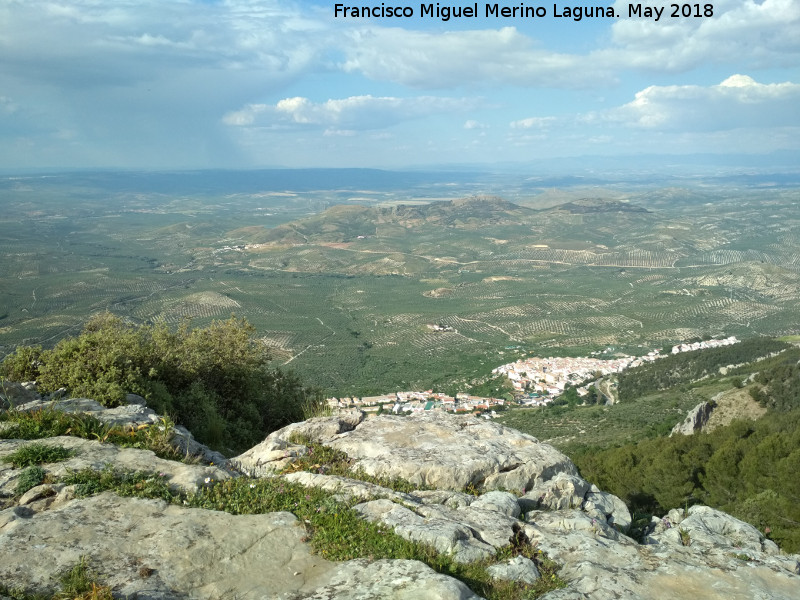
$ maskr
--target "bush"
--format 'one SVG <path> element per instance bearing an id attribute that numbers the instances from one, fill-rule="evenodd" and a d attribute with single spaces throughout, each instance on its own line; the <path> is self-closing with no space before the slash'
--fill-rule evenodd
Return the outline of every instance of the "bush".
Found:
<path id="1" fill-rule="evenodd" d="M 65 460 L 74 454 L 71 450 L 58 446 L 49 446 L 35 443 L 27 445 L 8 455 L 2 459 L 2 462 L 11 463 L 14 468 L 22 468 L 34 465 L 53 463 Z"/>
<path id="2" fill-rule="evenodd" d="M 225 321 L 214 321 L 209 327 L 192 329 L 186 322 L 174 332 L 164 325 L 132 325 L 108 312 L 92 318 L 78 337 L 64 339 L 50 350 L 22 347 L 0 364 L 0 373 L 11 379 L 36 379 L 41 392 L 48 393 L 65 386 L 72 396 L 91 397 L 106 406 L 113 407 L 123 402 L 127 392 L 141 394 L 155 410 L 172 415 L 176 421 L 190 429 L 198 440 L 216 449 L 229 453 L 241 451 L 261 441 L 271 431 L 303 418 L 303 408 L 314 395 L 306 389 L 295 375 L 268 368 L 270 356 L 263 346 L 252 339 L 254 329 L 246 320 L 233 317 Z"/>
<path id="3" fill-rule="evenodd" d="M 41 484 L 45 481 L 46 473 L 40 466 L 29 466 L 23 470 L 17 482 L 15 492 L 17 495 L 21 495 L 33 488 Z"/>

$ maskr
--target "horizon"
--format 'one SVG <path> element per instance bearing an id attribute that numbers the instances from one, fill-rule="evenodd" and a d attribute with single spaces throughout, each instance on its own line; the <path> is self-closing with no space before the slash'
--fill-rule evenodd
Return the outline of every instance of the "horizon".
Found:
<path id="1" fill-rule="evenodd" d="M 0 42 L 5 80 L 0 91 L 0 158 L 4 172 L 71 170 L 126 170 L 137 171 L 362 168 L 389 170 L 517 164 L 563 161 L 572 168 L 591 168 L 591 163 L 645 156 L 717 156 L 721 162 L 736 156 L 791 161 L 800 151 L 800 4 L 789 0 L 725 0 L 699 5 L 702 15 L 669 17 L 669 2 L 651 4 L 667 8 L 660 17 L 630 16 L 629 2 L 608 3 L 617 18 L 564 15 L 565 6 L 542 4 L 543 17 L 487 16 L 482 3 L 453 3 L 449 21 L 413 3 L 400 3 L 415 15 L 409 18 L 335 17 L 335 3 L 286 1 L 201 0 L 161 3 L 145 0 L 107 6 L 84 0 L 58 5 L 36 0 L 10 3 L 3 10 L 6 27 Z M 467 14 L 474 4 L 479 15 L 454 17 L 456 7 Z"/>

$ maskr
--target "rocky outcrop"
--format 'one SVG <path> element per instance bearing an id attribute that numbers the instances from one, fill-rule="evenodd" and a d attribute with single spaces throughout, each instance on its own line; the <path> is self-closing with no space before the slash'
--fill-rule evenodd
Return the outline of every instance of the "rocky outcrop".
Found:
<path id="1" fill-rule="evenodd" d="M 167 426 L 164 417 L 147 407 L 143 397 L 133 394 L 127 394 L 126 403 L 118 407 L 107 408 L 94 400 L 83 398 L 61 398 L 62 394 L 56 393 L 54 397 L 42 398 L 34 392 L 29 392 L 35 396 L 29 396 L 28 401 L 15 405 L 16 409 L 21 411 L 50 410 L 72 413 L 81 413 L 94 417 L 106 425 L 127 428 L 136 428 L 147 425 L 156 425 Z M 212 450 L 196 441 L 190 432 L 182 426 L 172 427 L 173 443 L 184 453 L 205 462 L 222 466 L 227 465 L 227 458 L 218 452 Z"/>
<path id="2" fill-rule="evenodd" d="M 276 477 L 347 500 L 364 519 L 389 526 L 404 539 L 421 542 L 464 563 L 493 558 L 500 549 L 507 556 L 486 570 L 496 580 L 533 583 L 541 576 L 535 562 L 513 551 L 522 546 L 543 552 L 563 566 L 559 574 L 569 585 L 546 595 L 546 600 L 601 599 L 795 599 L 800 588 L 800 556 L 785 555 L 756 529 L 721 512 L 700 505 L 653 520 L 644 545 L 624 535 L 632 519 L 623 502 L 581 478 L 568 458 L 553 448 L 515 430 L 472 418 L 438 415 L 364 417 L 363 413 L 354 412 L 289 425 L 231 462 L 259 477 Z M 0 494 L 9 506 L 0 512 L 1 582 L 33 591 L 53 591 L 55 576 L 86 556 L 102 582 L 111 585 L 116 596 L 154 600 L 188 598 L 215 600 L 225 598 L 328 599 L 478 599 L 465 585 L 416 561 L 359 559 L 336 563 L 311 553 L 306 525 L 288 512 L 238 516 L 151 500 L 121 498 L 110 492 L 78 499 L 72 488 L 56 482 L 35 487 L 19 497 L 13 494 L 21 471 L 0 462 Z M 190 492 L 212 480 L 240 476 L 229 465 L 189 464 L 159 459 L 148 451 L 115 447 L 92 440 L 62 437 L 39 441 L 74 451 L 66 461 L 42 466 L 52 479 L 85 467 L 143 470 L 161 474 L 177 489 Z M 348 454 L 352 476 L 300 471 L 278 473 L 309 451 L 299 435 Z M 422 488 L 402 492 L 357 478 L 364 472 L 380 477 L 405 479 Z M 61 405 L 94 411 L 100 419 L 117 419 L 84 400 Z M 0 458 L 31 442 L 0 440 Z M 128 407 L 131 415 L 146 414 Z"/>
<path id="3" fill-rule="evenodd" d="M 701 430 L 705 426 L 709 419 L 715 405 L 710 402 L 702 402 L 690 410 L 683 422 L 676 424 L 670 433 L 670 437 L 677 434 L 684 435 L 691 435 L 696 432 Z"/>
<path id="4" fill-rule="evenodd" d="M 53 573 L 63 572 L 76 564 L 81 556 L 89 556 L 91 567 L 105 583 L 114 589 L 115 597 L 172 600 L 179 598 L 260 600 L 264 598 L 291 600 L 312 598 L 325 599 L 417 598 L 463 600 L 478 598 L 463 583 L 437 573 L 419 561 L 352 561 L 336 564 L 313 555 L 304 539 L 306 532 L 294 515 L 285 512 L 234 516 L 223 512 L 181 508 L 161 501 L 119 497 L 109 492 L 88 498 L 70 501 L 38 514 L 20 507 L 0 512 L 0 540 L 5 558 L 0 563 L 0 581 L 31 589 L 54 591 Z"/>
<path id="5" fill-rule="evenodd" d="M 353 470 L 361 469 L 372 476 L 403 479 L 416 485 L 451 490 L 462 490 L 468 486 L 480 491 L 503 489 L 522 493 L 536 485 L 549 480 L 559 473 L 578 475 L 570 459 L 549 445 L 541 443 L 535 438 L 504 426 L 470 417 L 458 418 L 439 412 L 407 417 L 385 415 L 364 420 L 350 414 L 344 419 L 340 416 L 328 417 L 291 425 L 268 436 L 264 442 L 232 460 L 239 469 L 253 475 L 265 475 L 281 469 L 297 455 L 303 452 L 303 446 L 292 443 L 293 436 L 303 436 L 344 452 L 353 460 Z"/>

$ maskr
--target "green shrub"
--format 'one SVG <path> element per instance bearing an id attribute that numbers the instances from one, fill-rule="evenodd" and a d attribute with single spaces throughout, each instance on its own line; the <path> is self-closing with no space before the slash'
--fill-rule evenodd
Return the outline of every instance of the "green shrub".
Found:
<path id="1" fill-rule="evenodd" d="M 107 468 L 101 471 L 96 471 L 88 468 L 64 477 L 62 482 L 68 485 L 76 485 L 76 495 L 83 497 L 92 495 L 111 490 L 115 491 L 118 495 L 145 498 L 159 498 L 171 503 L 177 497 L 169 488 L 163 475 L 149 472 L 125 472 Z"/>
<path id="2" fill-rule="evenodd" d="M 137 393 L 146 398 L 150 406 L 163 414 L 172 414 L 176 421 L 190 429 L 198 440 L 223 452 L 234 453 L 250 447 L 261 441 L 270 432 L 294 421 L 302 420 L 304 406 L 317 402 L 317 395 L 306 389 L 295 375 L 268 368 L 270 356 L 263 345 L 252 339 L 254 329 L 247 321 L 233 317 L 225 321 L 214 321 L 209 327 L 192 329 L 186 322 L 174 332 L 164 325 L 132 325 L 108 312 L 92 318 L 78 337 L 63 339 L 50 350 L 22 347 L 0 364 L 0 372 L 12 379 L 36 379 L 41 392 L 45 393 L 66 387 L 71 395 L 93 398 L 106 406 L 115 406 L 124 400 L 126 393 Z"/>
<path id="3" fill-rule="evenodd" d="M 31 466 L 57 462 L 65 460 L 74 454 L 68 449 L 57 446 L 49 446 L 35 443 L 29 444 L 8 455 L 1 460 L 4 462 L 11 463 L 14 468 L 21 468 Z"/>
<path id="4" fill-rule="evenodd" d="M 10 380 L 20 382 L 37 380 L 39 373 L 39 359 L 42 352 L 41 346 L 20 346 L 13 353 L 6 357 L 0 365 L 0 375 Z"/>
<path id="5" fill-rule="evenodd" d="M 21 495 L 44 482 L 46 477 L 46 473 L 40 466 L 30 466 L 23 470 L 19 477 L 15 491 L 16 495 Z"/>

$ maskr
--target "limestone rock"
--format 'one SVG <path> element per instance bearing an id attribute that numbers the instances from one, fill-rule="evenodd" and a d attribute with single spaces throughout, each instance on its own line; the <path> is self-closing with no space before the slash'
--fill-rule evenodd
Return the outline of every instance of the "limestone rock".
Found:
<path id="1" fill-rule="evenodd" d="M 480 600 L 480 598 L 459 581 L 435 572 L 425 564 L 411 560 L 385 560 L 370 561 L 363 558 L 343 563 L 334 569 L 329 576 L 329 582 L 310 592 L 291 596 L 292 600 L 372 600 L 380 598 L 395 600 Z M 281 599 L 289 599 L 287 594 Z"/>
<path id="2" fill-rule="evenodd" d="M 41 399 L 39 395 L 36 391 L 35 386 L 29 383 L 22 383 L 7 381 L 3 381 L 0 385 L 0 409 L 6 409 L 19 406 L 31 402 L 39 401 Z"/>
<path id="3" fill-rule="evenodd" d="M 698 543 L 688 546 L 665 544 L 643 546 L 581 511 L 537 511 L 529 516 L 531 520 L 525 530 L 538 548 L 563 565 L 560 575 L 569 582 L 568 588 L 547 594 L 547 600 L 611 598 L 623 600 L 651 599 L 656 600 L 680 600 L 684 598 L 702 598 L 708 600 L 748 600 L 754 598 L 769 598 L 773 600 L 789 600 L 797 597 L 800 579 L 792 570 L 795 562 L 791 557 L 782 561 L 766 553 L 753 551 L 750 562 L 738 559 L 736 547 L 726 541 L 724 547 Z M 666 531 L 678 534 L 678 527 Z M 706 511 L 700 509 L 698 515 L 707 515 Z"/>
<path id="4" fill-rule="evenodd" d="M 487 570 L 491 576 L 495 579 L 510 581 L 517 581 L 532 585 L 541 577 L 539 570 L 531 560 L 522 556 L 517 556 L 504 563 L 490 566 Z"/>
<path id="5" fill-rule="evenodd" d="M 152 451 L 132 448 L 125 448 L 92 440 L 65 436 L 34 441 L 43 445 L 60 447 L 73 451 L 73 456 L 61 462 L 42 465 L 43 469 L 53 477 L 63 477 L 71 472 L 76 472 L 86 468 L 102 470 L 108 465 L 112 465 L 114 469 L 122 471 L 147 471 L 164 475 L 169 485 L 173 488 L 192 493 L 205 484 L 206 479 L 218 481 L 228 479 L 232 475 L 227 471 L 218 467 L 199 464 L 189 464 L 158 458 Z M 13 495 L 17 479 L 22 469 L 13 469 L 9 463 L 0 462 L 0 494 Z M 35 442 L 19 440 L 0 440 L 0 459 L 24 446 Z"/>
<path id="6" fill-rule="evenodd" d="M 543 482 L 535 486 L 518 500 L 524 511 L 541 509 L 560 510 L 580 507 L 583 503 L 586 495 L 591 488 L 590 484 L 578 476 L 565 473 L 559 473 L 548 481 Z"/>
<path id="7" fill-rule="evenodd" d="M 418 561 L 354 561 L 336 564 L 311 554 L 303 540 L 305 532 L 293 515 L 286 513 L 235 516 L 220 512 L 178 507 L 161 501 L 123 498 L 107 493 L 81 500 L 75 500 L 45 512 L 8 518 L 16 509 L 0 510 L 0 546 L 4 551 L 4 560 L 0 562 L 0 582 L 39 591 L 54 591 L 56 576 L 75 565 L 82 556 L 87 556 L 93 571 L 121 597 L 136 597 L 168 600 L 180 597 L 215 600 L 230 598 L 257 600 L 264 598 L 382 598 L 466 600 L 478 599 L 463 583 L 439 574 Z M 150 570 L 146 579 L 139 572 L 143 566 Z"/>
<path id="8" fill-rule="evenodd" d="M 232 460 L 240 469 L 250 474 L 266 473 L 273 469 L 268 466 L 278 460 L 276 452 L 291 450 L 288 440 L 292 433 L 306 435 L 324 444 L 344 452 L 354 461 L 353 469 L 362 469 L 370 475 L 391 478 L 401 478 L 418 485 L 458 491 L 471 486 L 480 491 L 499 489 L 523 491 L 551 478 L 561 472 L 576 475 L 576 469 L 568 458 L 551 446 L 541 443 L 533 437 L 500 425 L 471 417 L 457 417 L 441 413 L 424 413 L 407 417 L 384 415 L 364 420 L 350 429 L 351 423 L 343 423 L 340 417 L 328 417 L 291 425 L 270 435 L 263 443 Z"/>
<path id="9" fill-rule="evenodd" d="M 423 504 L 440 504 L 452 509 L 468 506 L 475 500 L 475 496 L 466 493 L 447 490 L 416 490 L 413 494 L 416 499 Z"/>
<path id="10" fill-rule="evenodd" d="M 480 496 L 469 505 L 473 509 L 482 509 L 503 514 L 515 518 L 519 517 L 521 513 L 521 509 L 516 497 L 512 493 L 497 491 L 490 491 Z"/>
<path id="11" fill-rule="evenodd" d="M 305 455 L 306 447 L 292 441 L 295 437 L 305 437 L 312 441 L 325 443 L 345 432 L 351 431 L 364 420 L 365 414 L 361 411 L 343 411 L 336 416 L 315 418 L 298 423 L 293 423 L 271 434 L 261 443 L 231 460 L 231 464 L 241 471 L 253 476 L 267 476 L 283 469 L 297 457 Z"/>
<path id="12" fill-rule="evenodd" d="M 685 435 L 691 435 L 696 432 L 701 430 L 708 421 L 713 410 L 714 405 L 709 402 L 702 402 L 693 408 L 687 415 L 683 422 L 676 424 L 669 436 L 678 434 Z"/>
<path id="13" fill-rule="evenodd" d="M 349 454 L 354 469 L 389 478 L 397 477 L 435 488 L 404 493 L 351 478 L 301 471 L 279 476 L 308 487 L 319 487 L 340 498 L 361 501 L 355 508 L 365 519 L 390 525 L 403 538 L 426 543 L 464 563 L 494 557 L 499 549 L 530 543 L 564 566 L 559 574 L 569 587 L 546 594 L 546 600 L 605 599 L 624 600 L 702 598 L 710 600 L 795 599 L 800 588 L 800 557 L 783 555 L 754 528 L 719 511 L 695 505 L 688 512 L 678 509 L 653 522 L 647 545 L 639 545 L 621 532 L 631 523 L 628 510 L 620 500 L 581 479 L 567 457 L 534 438 L 490 422 L 441 414 L 425 414 L 403 418 L 384 415 L 364 420 L 363 413 L 353 412 L 291 425 L 269 436 L 266 440 L 237 459 L 247 471 L 267 477 L 308 451 L 291 436 L 305 436 Z M 161 501 L 121 498 L 109 493 L 87 498 L 75 498 L 76 487 L 44 483 L 17 499 L 13 493 L 21 470 L 0 462 L 0 508 L 0 545 L 5 557 L 0 563 L 0 582 L 34 592 L 53 591 L 57 576 L 86 556 L 102 582 L 112 585 L 115 596 L 155 600 L 186 598 L 214 600 L 226 598 L 292 600 L 309 599 L 478 600 L 466 586 L 415 561 L 361 559 L 336 564 L 309 553 L 305 528 L 289 513 L 242 516 L 165 504 Z M 158 459 L 151 452 L 117 447 L 83 439 L 64 437 L 37 441 L 73 449 L 76 455 L 62 462 L 42 466 L 54 478 L 85 467 L 163 472 L 173 486 L 190 491 L 205 485 L 206 479 L 225 479 L 238 473 L 215 465 L 191 465 Z M 137 399 L 114 413 L 86 399 L 59 400 L 54 403 L 128 423 L 153 418 Z M 490 567 L 491 576 L 512 581 L 535 582 L 536 564 L 520 556 Z M 0 458 L 30 442 L 0 439 Z M 191 433 L 176 428 L 191 454 Z M 688 547 L 682 543 L 681 530 L 692 539 Z"/>
<path id="14" fill-rule="evenodd" d="M 617 527 L 624 531 L 630 527 L 632 519 L 629 510 L 623 501 L 612 494 L 605 492 L 601 492 L 596 486 L 592 485 L 591 491 L 586 494 L 585 499 L 581 507 L 589 516 L 606 520 L 612 526 Z"/>
<path id="15" fill-rule="evenodd" d="M 754 527 L 725 513 L 706 506 L 697 505 L 689 508 L 688 516 L 672 527 L 660 533 L 656 533 L 651 536 L 657 541 L 661 541 L 675 545 L 682 544 L 680 537 L 680 530 L 684 531 L 692 545 L 726 549 L 732 553 L 739 554 L 743 552 L 762 553 L 769 555 L 780 554 L 777 546 L 769 540 Z"/>
<path id="16" fill-rule="evenodd" d="M 471 562 L 491 557 L 495 552 L 495 547 L 481 540 L 471 528 L 445 511 L 451 510 L 440 506 L 425 505 L 428 510 L 423 513 L 416 512 L 421 506 L 407 507 L 384 499 L 380 499 L 357 505 L 353 508 L 370 521 L 383 523 L 394 528 L 395 533 L 408 540 L 422 543 L 430 546 L 440 553 L 453 554 L 458 562 Z"/>

